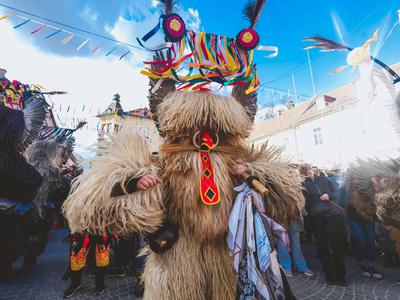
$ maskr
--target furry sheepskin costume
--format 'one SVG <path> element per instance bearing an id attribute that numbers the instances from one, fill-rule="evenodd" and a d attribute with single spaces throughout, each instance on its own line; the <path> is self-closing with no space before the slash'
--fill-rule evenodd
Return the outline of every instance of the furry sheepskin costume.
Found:
<path id="1" fill-rule="evenodd" d="M 53 221 L 55 212 L 57 198 L 61 193 L 64 200 L 67 196 L 70 188 L 70 183 L 68 179 L 61 175 L 60 170 L 61 165 L 66 162 L 66 151 L 64 147 L 55 141 L 36 141 L 28 148 L 25 154 L 29 163 L 39 172 L 43 180 L 33 199 L 33 211 L 22 218 L 20 222 L 21 228 L 25 235 L 27 240 L 25 248 L 25 256 L 34 257 L 38 256 L 45 250 Z"/>
<path id="2" fill-rule="evenodd" d="M 292 218 L 297 217 L 304 202 L 299 179 L 279 157 L 280 151 L 265 147 L 257 149 L 247 147 L 246 139 L 249 135 L 256 106 L 256 94 L 244 95 L 245 87 L 235 87 L 231 96 L 222 96 L 207 92 L 188 92 L 174 91 L 174 85 L 166 79 L 156 93 L 150 95 L 150 104 L 160 131 L 165 138 L 157 162 L 153 161 L 146 142 L 128 126 L 114 137 L 104 155 L 94 158 L 91 169 L 76 179 L 69 196 L 63 207 L 72 232 L 89 232 L 94 234 L 117 233 L 125 234 L 153 232 L 167 220 L 177 225 L 179 232 L 179 238 L 172 248 L 163 253 L 151 252 L 148 257 L 143 276 L 145 287 L 144 299 L 188 299 L 195 300 L 212 299 L 216 300 L 235 299 L 237 279 L 226 243 L 229 217 L 235 197 L 234 187 L 242 183 L 234 173 L 234 166 L 244 163 L 249 169 L 270 191 L 267 203 L 267 214 L 282 224 L 288 224 Z M 202 173 L 199 152 L 192 144 L 193 136 L 199 131 L 206 131 L 219 136 L 219 144 L 210 154 L 217 183 L 220 189 L 220 203 L 210 206 L 203 204 L 199 194 L 199 179 Z M 129 194 L 126 188 L 130 181 L 138 179 L 147 173 L 154 173 L 161 179 L 161 183 L 145 191 L 140 190 Z M 111 197 L 111 191 L 119 184 L 125 193 L 118 197 Z M 151 88 L 155 85 L 156 81 L 151 81 Z"/>
<path id="3" fill-rule="evenodd" d="M 391 237 L 395 242 L 398 253 L 400 253 L 400 160 L 379 161 L 374 159 L 364 160 L 359 159 L 355 164 L 351 165 L 349 172 L 350 194 L 350 202 L 357 210 L 359 214 L 368 220 L 372 220 L 377 217 L 380 222 L 385 225 L 388 230 Z M 400 93 L 394 103 L 394 111 L 397 117 L 397 123 L 400 121 Z M 379 181 L 382 186 L 381 190 L 375 191 L 372 184 L 373 177 Z M 396 124 L 396 128 L 400 128 L 399 124 Z"/>
<path id="4" fill-rule="evenodd" d="M 38 191 L 37 192 L 33 202 L 36 209 L 39 214 L 42 215 L 44 207 L 47 205 L 49 200 L 53 200 L 53 196 L 56 194 L 61 193 L 67 196 L 68 194 L 70 183 L 65 177 L 61 175 L 61 167 L 68 159 L 67 148 L 55 141 L 36 141 L 28 148 L 25 154 L 29 163 L 42 175 L 43 181 Z"/>

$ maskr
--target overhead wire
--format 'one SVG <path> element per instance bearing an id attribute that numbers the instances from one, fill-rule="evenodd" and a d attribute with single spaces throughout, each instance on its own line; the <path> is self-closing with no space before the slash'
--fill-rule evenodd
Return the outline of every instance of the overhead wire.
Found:
<path id="1" fill-rule="evenodd" d="M 141 47 L 133 45 L 129 43 L 123 42 L 117 40 L 98 33 L 97 33 L 74 26 L 45 17 L 32 13 L 7 5 L 0 3 L 0 6 L 9 9 L 23 14 L 29 16 L 49 22 L 69 29 L 82 32 L 103 39 L 122 45 L 144 51 L 149 52 L 149 51 Z M 49 27 L 56 28 L 52 26 L 51 26 Z M 69 33 L 71 32 L 65 31 Z"/>
<path id="2" fill-rule="evenodd" d="M 307 60 L 306 60 L 291 69 L 279 75 L 275 78 L 262 84 L 261 85 L 261 86 L 265 86 L 270 84 L 287 78 L 303 70 L 307 65 Z M 354 33 L 360 26 L 364 23 L 380 9 L 385 2 L 384 0 L 383 0 L 369 13 L 351 30 L 346 34 L 345 33 L 344 37 L 347 37 Z"/>

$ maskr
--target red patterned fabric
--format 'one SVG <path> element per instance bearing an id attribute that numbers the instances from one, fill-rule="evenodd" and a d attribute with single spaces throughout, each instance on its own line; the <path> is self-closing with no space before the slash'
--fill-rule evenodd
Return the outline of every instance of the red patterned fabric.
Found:
<path id="1" fill-rule="evenodd" d="M 200 180 L 200 194 L 202 202 L 207 205 L 214 205 L 220 203 L 220 194 L 219 187 L 215 180 L 215 176 L 209 151 L 216 147 L 216 146 L 208 132 L 203 132 L 201 138 L 201 147 L 199 151 L 200 155 L 201 163 L 201 172 L 202 172 Z"/>

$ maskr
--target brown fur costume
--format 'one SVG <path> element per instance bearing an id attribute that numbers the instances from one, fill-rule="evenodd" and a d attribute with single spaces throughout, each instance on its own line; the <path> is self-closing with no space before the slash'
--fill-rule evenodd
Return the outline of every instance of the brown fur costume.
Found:
<path id="1" fill-rule="evenodd" d="M 152 165 L 151 156 L 144 140 L 127 127 L 116 136 L 104 155 L 94 159 L 91 169 L 78 178 L 74 183 L 72 192 L 64 205 L 66 216 L 73 232 L 77 232 L 86 230 L 94 233 L 117 232 L 121 233 L 142 232 L 153 232 L 166 218 L 179 226 L 179 239 L 170 250 L 162 254 L 151 253 L 148 258 L 143 277 L 145 284 L 145 292 L 144 299 L 219 299 L 235 299 L 236 291 L 236 277 L 226 243 L 229 216 L 235 197 L 234 187 L 241 182 L 234 174 L 234 166 L 243 163 L 269 188 L 268 211 L 278 222 L 288 223 L 291 219 L 299 214 L 299 209 L 304 203 L 299 180 L 290 172 L 287 164 L 278 160 L 279 151 L 263 147 L 259 150 L 247 148 L 245 140 L 251 129 L 251 115 L 243 104 L 231 96 L 221 96 L 206 92 L 172 92 L 162 95 L 162 85 L 159 104 L 151 103 L 156 110 L 160 131 L 165 135 L 165 143 L 161 147 L 158 167 Z M 220 142 L 216 149 L 210 153 L 220 191 L 221 202 L 213 206 L 207 206 L 200 201 L 199 188 L 199 180 L 201 171 L 199 153 L 192 145 L 192 137 L 199 129 L 219 134 Z M 138 178 L 151 171 L 161 177 L 162 183 L 146 191 L 141 191 L 110 199 L 110 192 L 115 184 L 125 183 L 131 179 Z"/>
<path id="2" fill-rule="evenodd" d="M 351 204 L 355 207 L 358 213 L 367 220 L 372 221 L 377 218 L 380 222 L 386 226 L 392 238 L 395 242 L 398 253 L 400 253 L 400 166 L 400 162 L 395 160 L 381 161 L 371 159 L 367 160 L 359 160 L 351 166 L 349 179 L 350 189 L 349 199 Z M 377 177 L 385 182 L 381 191 L 375 192 L 372 186 L 371 178 Z"/>
<path id="3" fill-rule="evenodd" d="M 361 215 L 367 219 L 371 220 L 377 217 L 379 221 L 387 227 L 392 238 L 395 242 L 398 253 L 400 253 L 400 160 L 381 161 L 370 159 L 368 160 L 358 160 L 356 164 L 352 165 L 350 169 L 350 201 Z M 396 128 L 400 134 L 400 93 L 398 93 L 393 105 L 392 110 Z M 370 181 L 372 177 L 377 177 L 387 180 L 383 189 L 375 194 Z"/>
<path id="4" fill-rule="evenodd" d="M 65 189 L 65 179 L 62 178 L 60 171 L 60 167 L 65 160 L 66 153 L 64 148 L 58 143 L 54 141 L 35 141 L 27 150 L 25 154 L 29 163 L 42 175 L 43 179 L 42 184 L 37 192 L 33 203 L 40 216 L 43 214 L 43 209 L 52 194 L 59 189 Z"/>

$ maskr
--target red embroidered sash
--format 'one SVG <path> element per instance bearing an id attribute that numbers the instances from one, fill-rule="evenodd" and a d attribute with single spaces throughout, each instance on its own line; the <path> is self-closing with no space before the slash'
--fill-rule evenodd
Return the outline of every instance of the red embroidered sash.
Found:
<path id="1" fill-rule="evenodd" d="M 201 161 L 201 166 L 200 189 L 200 194 L 202 202 L 207 205 L 214 205 L 220 202 L 220 194 L 219 187 L 215 180 L 215 175 L 212 164 L 209 151 L 216 147 L 215 143 L 213 142 L 209 133 L 204 131 L 201 136 L 201 144 L 199 152 Z"/>

